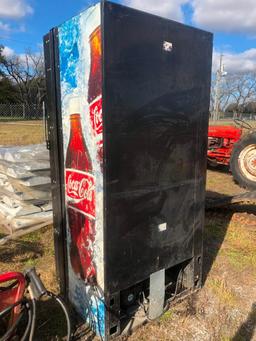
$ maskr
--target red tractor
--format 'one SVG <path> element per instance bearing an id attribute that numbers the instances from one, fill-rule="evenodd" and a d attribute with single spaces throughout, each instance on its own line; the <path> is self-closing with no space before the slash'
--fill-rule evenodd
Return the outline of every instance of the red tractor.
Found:
<path id="1" fill-rule="evenodd" d="M 209 165 L 213 166 L 220 165 L 229 165 L 231 172 L 236 183 L 237 183 L 242 187 L 252 190 L 256 190 L 256 132 L 248 123 L 236 118 L 235 123 L 238 127 L 232 126 L 209 126 L 208 135 L 208 151 L 207 156 Z"/>

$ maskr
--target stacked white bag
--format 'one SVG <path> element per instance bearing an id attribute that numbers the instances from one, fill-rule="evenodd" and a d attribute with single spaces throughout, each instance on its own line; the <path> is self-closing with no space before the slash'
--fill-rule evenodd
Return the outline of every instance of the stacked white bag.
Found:
<path id="1" fill-rule="evenodd" d="M 37 144 L 18 147 L 0 147 L 0 224 L 9 230 L 10 233 L 14 233 L 17 230 L 38 225 L 42 226 L 52 223 L 52 211 L 50 169 L 49 154 L 45 144 Z"/>

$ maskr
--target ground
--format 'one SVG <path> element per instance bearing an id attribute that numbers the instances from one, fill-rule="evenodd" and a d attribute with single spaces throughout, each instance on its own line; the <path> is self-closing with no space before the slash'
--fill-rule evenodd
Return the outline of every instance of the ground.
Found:
<path id="1" fill-rule="evenodd" d="M 42 121 L 38 121 L 34 120 L 35 121 L 30 121 L 8 122 L 0 122 L 0 145 L 24 145 L 37 143 L 41 143 L 45 141 L 45 129 L 44 125 Z"/>
<path id="2" fill-rule="evenodd" d="M 256 340 L 254 330 L 256 323 L 256 210 L 254 205 L 248 203 L 220 209 L 206 211 L 204 242 L 204 281 L 202 289 L 195 294 L 174 305 L 157 321 L 149 323 L 135 331 L 131 336 L 118 338 L 119 340 L 134 341 L 190 341 L 194 340 L 203 341 L 215 340 L 226 341 L 239 341 Z M 47 288 L 56 292 L 58 287 L 55 277 L 54 252 L 52 233 L 52 225 L 38 232 L 30 234 L 6 245 L 0 247 L 0 271 L 16 270 L 23 271 L 26 267 L 36 266 Z M 59 311 L 55 309 L 50 301 L 41 306 L 40 317 L 38 323 L 36 340 L 57 340 L 56 335 L 65 333 L 64 322 Z M 37 129 L 33 126 L 21 126 L 17 125 L 0 125 L 0 144 L 8 144 L 18 142 L 34 143 L 39 142 L 43 137 L 43 127 L 39 125 Z M 235 194 L 243 191 L 234 183 L 227 169 L 207 170 L 207 196 L 214 196 L 225 194 Z M 42 322 L 45 318 L 49 322 L 45 324 Z M 89 340 L 97 340 L 91 336 Z M 88 335 L 81 339 L 87 340 Z"/>

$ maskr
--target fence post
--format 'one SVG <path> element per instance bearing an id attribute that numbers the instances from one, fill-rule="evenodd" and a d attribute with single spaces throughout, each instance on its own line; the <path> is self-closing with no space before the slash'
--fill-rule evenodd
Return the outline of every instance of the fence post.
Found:
<path id="1" fill-rule="evenodd" d="M 23 110 L 23 117 L 25 120 L 25 104 L 23 102 L 22 106 Z"/>

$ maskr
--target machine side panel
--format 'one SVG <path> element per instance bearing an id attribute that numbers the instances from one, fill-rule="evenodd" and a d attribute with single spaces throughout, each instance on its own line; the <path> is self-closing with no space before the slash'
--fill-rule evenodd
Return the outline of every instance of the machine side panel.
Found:
<path id="1" fill-rule="evenodd" d="M 205 168 L 210 77 L 211 69 L 212 37 L 210 33 L 116 4 L 106 2 L 104 17 L 104 101 L 105 105 L 104 142 L 106 157 L 106 263 L 107 291 L 113 294 L 146 279 L 153 273 L 162 269 L 167 269 L 201 254 L 204 210 L 204 188 L 206 172 Z"/>
<path id="2" fill-rule="evenodd" d="M 69 292 L 69 299 L 79 313 L 86 319 L 97 334 L 104 338 L 105 330 L 104 278 L 103 229 L 103 141 L 102 132 L 103 128 L 102 121 L 102 68 L 101 45 L 101 6 L 98 4 L 89 8 L 77 16 L 59 26 L 59 34 L 60 76 L 62 111 L 63 145 L 64 160 L 63 165 L 64 179 L 67 244 L 67 265 Z"/>
<path id="3" fill-rule="evenodd" d="M 46 114 L 48 138 L 47 143 L 50 151 L 51 173 L 52 194 L 53 214 L 54 236 L 55 256 L 57 276 L 60 284 L 60 290 L 62 295 L 66 296 L 68 291 L 66 272 L 66 241 L 65 218 L 65 213 L 63 210 L 64 199 L 63 186 L 63 161 L 62 138 L 60 99 L 60 89 L 58 63 L 59 58 L 58 53 L 58 29 L 54 27 L 48 34 L 44 36 L 44 57 L 45 63 L 46 85 L 47 93 Z"/>

